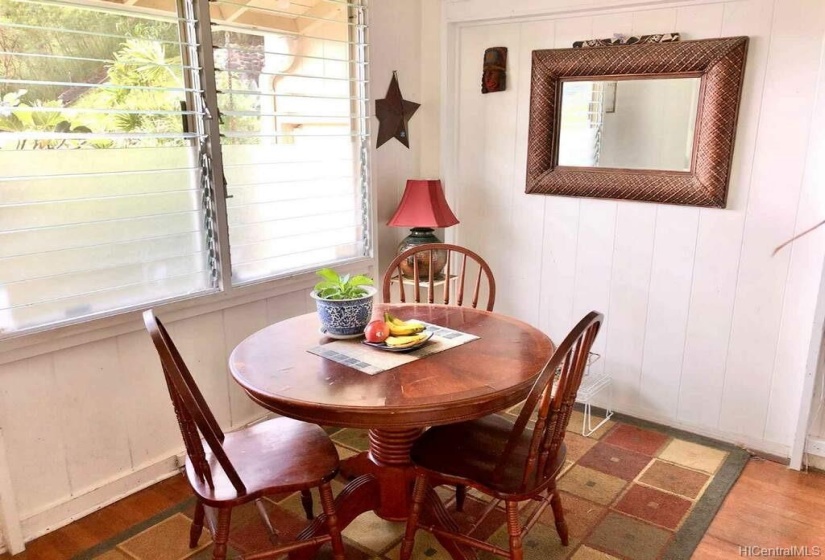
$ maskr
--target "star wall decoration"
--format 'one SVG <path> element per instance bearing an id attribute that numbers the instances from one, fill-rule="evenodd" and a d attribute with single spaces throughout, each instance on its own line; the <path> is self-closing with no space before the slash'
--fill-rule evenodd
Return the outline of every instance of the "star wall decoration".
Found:
<path id="1" fill-rule="evenodd" d="M 395 70 L 385 98 L 376 100 L 376 116 L 380 123 L 378 132 L 377 147 L 379 147 L 391 139 L 396 138 L 409 149 L 409 140 L 408 123 L 421 104 L 408 101 L 403 99 Z"/>

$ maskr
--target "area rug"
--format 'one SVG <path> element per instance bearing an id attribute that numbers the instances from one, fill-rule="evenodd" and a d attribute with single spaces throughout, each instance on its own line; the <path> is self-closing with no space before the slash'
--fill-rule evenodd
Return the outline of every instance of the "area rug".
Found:
<path id="1" fill-rule="evenodd" d="M 560 544 L 549 507 L 524 541 L 525 560 L 573 559 L 578 560 L 674 560 L 690 558 L 725 497 L 746 464 L 749 454 L 740 448 L 617 414 L 590 437 L 581 436 L 582 417 L 575 412 L 565 439 L 569 458 L 558 483 L 570 532 L 570 546 L 564 547 Z M 75 560 L 210 560 L 213 547 L 205 530 L 198 549 L 188 549 L 189 530 L 195 502 L 190 499 L 76 556 Z M 397 560 L 405 524 L 387 522 L 370 513 L 358 517 L 344 532 L 348 560 Z M 233 511 L 229 558 L 268 547 L 268 536 L 254 506 L 244 506 Z M 306 525 L 299 494 L 277 496 L 264 502 L 273 524 L 285 539 L 290 539 Z M 368 448 L 367 431 L 351 429 L 328 429 L 343 459 Z M 507 538 L 504 512 L 496 510 L 475 531 L 475 536 L 506 548 Z M 453 489 L 438 490 L 460 525 L 469 526 L 484 507 L 477 494 L 469 492 L 463 513 L 454 512 Z M 450 558 L 430 534 L 422 531 L 417 534 L 413 558 L 439 560 Z M 332 558 L 328 545 L 317 556 L 325 560 Z M 332 489 L 339 493 L 346 481 L 335 480 Z M 518 412 L 517 406 L 506 413 L 512 420 Z M 478 557 L 487 560 L 495 557 L 479 551 Z M 526 518 L 533 506 L 528 504 L 523 512 Z M 315 512 L 321 511 L 315 494 Z"/>

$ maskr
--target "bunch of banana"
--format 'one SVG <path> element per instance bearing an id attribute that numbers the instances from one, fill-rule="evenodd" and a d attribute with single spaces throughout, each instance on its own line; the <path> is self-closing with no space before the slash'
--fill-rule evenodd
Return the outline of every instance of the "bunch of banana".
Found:
<path id="1" fill-rule="evenodd" d="M 397 348 L 402 348 L 415 345 L 428 337 L 424 332 L 406 336 L 390 336 L 384 341 L 387 346 Z"/>
<path id="2" fill-rule="evenodd" d="M 404 321 L 394 316 L 389 313 L 385 312 L 384 316 L 384 320 L 389 329 L 391 337 L 403 337 L 417 334 L 422 332 L 425 328 L 424 324 L 415 320 Z"/>

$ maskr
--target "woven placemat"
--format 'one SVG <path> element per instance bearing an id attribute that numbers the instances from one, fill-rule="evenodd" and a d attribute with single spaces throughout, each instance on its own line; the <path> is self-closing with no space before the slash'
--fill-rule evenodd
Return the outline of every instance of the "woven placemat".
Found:
<path id="1" fill-rule="evenodd" d="M 309 349 L 308 352 L 350 367 L 367 374 L 372 375 L 386 371 L 422 358 L 478 339 L 478 336 L 426 323 L 425 331 L 432 332 L 433 336 L 425 345 L 418 349 L 407 352 L 393 352 L 381 350 L 362 343 L 362 339 L 354 340 L 335 340 Z"/>

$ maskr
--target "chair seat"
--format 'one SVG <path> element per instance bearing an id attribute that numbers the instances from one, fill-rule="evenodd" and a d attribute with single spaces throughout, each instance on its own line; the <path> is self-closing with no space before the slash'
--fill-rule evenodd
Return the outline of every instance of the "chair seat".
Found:
<path id="1" fill-rule="evenodd" d="M 525 429 L 501 476 L 494 480 L 493 473 L 513 430 L 513 423 L 495 414 L 475 420 L 431 428 L 414 444 L 411 453 L 413 462 L 418 468 L 455 478 L 455 482 L 483 489 L 488 493 L 500 498 L 531 493 L 541 486 L 554 479 L 564 462 L 566 449 L 563 443 L 547 470 L 549 476 L 537 481 L 532 476 L 526 486 L 522 486 L 525 464 L 533 431 Z"/>
<path id="2" fill-rule="evenodd" d="M 244 503 L 272 492 L 291 492 L 305 489 L 330 480 L 337 474 L 339 460 L 336 449 L 326 433 L 319 426 L 283 417 L 278 417 L 225 435 L 223 448 L 236 469 L 247 490 L 246 494 L 240 496 L 207 446 L 205 452 L 212 472 L 214 489 L 197 478 L 188 456 L 186 462 L 186 473 L 191 486 L 204 503 L 215 506 L 230 503 Z"/>

